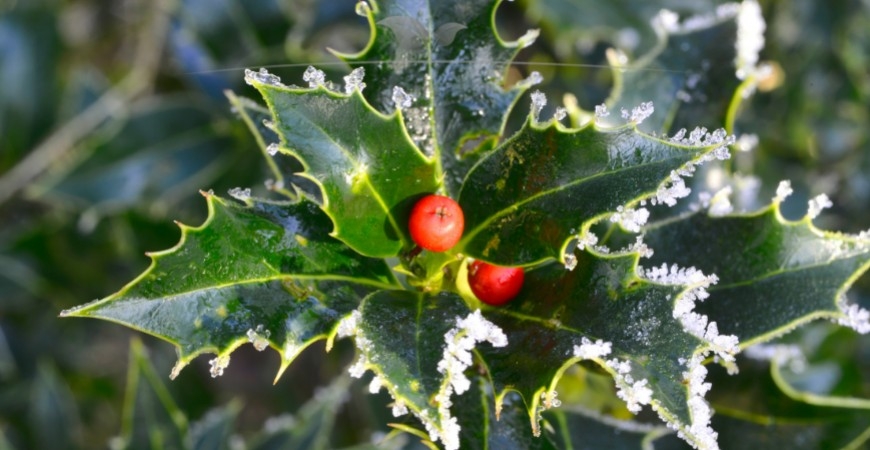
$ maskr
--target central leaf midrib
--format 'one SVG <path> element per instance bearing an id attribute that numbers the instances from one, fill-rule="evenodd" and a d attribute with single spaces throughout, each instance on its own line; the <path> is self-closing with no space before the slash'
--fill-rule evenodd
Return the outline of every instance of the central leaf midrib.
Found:
<path id="1" fill-rule="evenodd" d="M 616 175 L 624 171 L 643 168 L 647 166 L 673 160 L 679 158 L 676 157 L 614 169 L 616 170 L 605 171 L 583 178 L 578 179 L 551 189 L 540 191 L 506 207 L 499 210 L 477 226 L 463 238 L 463 245 L 465 245 L 490 224 L 496 220 L 507 215 L 513 210 L 538 199 L 562 190 L 579 185 L 591 180 L 606 176 Z M 692 159 L 685 162 L 687 163 L 695 159 L 701 155 L 697 155 Z M 644 193 L 640 193 L 635 198 L 641 197 Z"/>
<path id="2" fill-rule="evenodd" d="M 838 258 L 824 262 L 820 262 L 809 265 L 805 265 L 777 270 L 765 273 L 760 276 L 744 280 L 737 281 L 726 284 L 717 284 L 707 288 L 708 292 L 720 291 L 755 284 L 764 281 L 769 280 L 782 275 L 788 275 L 820 268 L 826 268 L 837 262 L 845 261 L 862 257 L 869 259 L 863 263 L 865 265 L 870 264 L 870 258 L 865 254 L 852 255 L 844 258 Z"/>
<path id="3" fill-rule="evenodd" d="M 294 280 L 335 281 L 342 281 L 384 289 L 395 289 L 395 286 L 388 285 L 374 280 L 349 276 L 323 275 L 299 275 L 277 274 L 275 276 L 245 279 L 237 282 L 229 283 L 223 283 L 202 287 L 187 290 L 164 295 L 159 297 L 149 297 L 141 296 L 140 298 L 150 301 L 163 300 L 170 300 L 184 296 L 212 290 L 221 290 L 238 286 L 242 286 L 281 280 L 287 278 Z M 110 297 L 109 299 L 122 299 L 126 297 L 130 298 L 130 291 L 124 291 L 119 295 Z"/>

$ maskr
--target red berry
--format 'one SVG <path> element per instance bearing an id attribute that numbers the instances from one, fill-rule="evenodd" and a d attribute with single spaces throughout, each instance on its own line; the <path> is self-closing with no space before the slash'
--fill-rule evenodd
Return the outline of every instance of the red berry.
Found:
<path id="1" fill-rule="evenodd" d="M 461 208 L 455 201 L 448 197 L 437 195 L 428 195 L 417 202 L 411 211 L 409 223 L 409 229 L 411 237 L 416 244 L 425 249 L 435 252 L 442 252 L 450 249 L 460 240 L 464 227 L 464 216 Z"/>
<path id="2" fill-rule="evenodd" d="M 523 285 L 524 279 L 524 269 L 520 267 L 508 267 L 492 265 L 482 261 L 475 261 L 469 266 L 468 277 L 468 282 L 472 291 L 478 299 L 487 304 L 497 306 L 505 304 L 516 297 Z"/>

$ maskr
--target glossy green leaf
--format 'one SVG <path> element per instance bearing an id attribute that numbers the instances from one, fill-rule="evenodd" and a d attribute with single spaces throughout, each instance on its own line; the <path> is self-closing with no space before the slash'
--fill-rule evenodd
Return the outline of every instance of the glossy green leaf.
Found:
<path id="1" fill-rule="evenodd" d="M 368 256 L 388 257 L 397 255 L 402 248 L 410 245 L 406 224 L 409 211 L 418 196 L 436 191 L 440 183 L 436 176 L 434 163 L 417 149 L 411 141 L 399 115 L 384 116 L 374 110 L 357 91 L 347 95 L 331 92 L 324 88 L 302 89 L 271 85 L 252 80 L 252 84 L 260 90 L 274 116 L 275 125 L 283 147 L 301 160 L 306 170 L 304 174 L 322 189 L 322 207 L 336 225 L 332 234 L 360 253 Z"/>
<path id="2" fill-rule="evenodd" d="M 473 257 L 505 265 L 529 264 L 550 258 L 561 259 L 568 241 L 588 227 L 590 222 L 618 209 L 622 205 L 635 203 L 652 195 L 674 171 L 712 151 L 716 146 L 684 146 L 661 140 L 639 132 L 631 126 L 603 130 L 592 124 L 579 129 L 566 129 L 557 124 L 538 125 L 531 118 L 522 130 L 485 157 L 469 174 L 460 193 L 459 202 L 465 212 L 465 233 L 458 246 Z"/>
<path id="3" fill-rule="evenodd" d="M 769 339 L 808 321 L 819 318 L 844 319 L 844 311 L 837 303 L 853 281 L 870 267 L 870 241 L 864 238 L 821 231 L 814 227 L 808 218 L 795 222 L 786 221 L 779 213 L 780 206 L 776 203 L 756 213 L 713 217 L 703 212 L 692 214 L 651 226 L 646 231 L 646 243 L 656 251 L 650 260 L 643 265 L 677 264 L 683 267 L 693 266 L 708 274 L 717 274 L 719 282 L 709 288 L 710 298 L 698 306 L 698 310 L 717 322 L 721 332 L 738 336 L 742 346 Z"/>
<path id="4" fill-rule="evenodd" d="M 315 204 L 304 200 L 294 204 L 277 204 L 250 202 L 245 207 L 207 194 L 210 215 L 205 224 L 197 228 L 182 226 L 182 240 L 174 249 L 152 255 L 152 265 L 146 272 L 115 295 L 62 313 L 62 316 L 94 317 L 118 322 L 168 340 L 178 347 L 179 359 L 174 375 L 199 353 L 212 352 L 219 354 L 214 366 L 224 366 L 235 348 L 251 340 L 259 349 L 270 345 L 282 354 L 282 371 L 303 348 L 326 335 L 343 315 L 356 307 L 363 296 L 374 289 L 393 286 L 395 281 L 385 262 L 362 257 L 327 235 L 331 223 Z M 223 371 L 215 367 L 215 375 Z"/>
<path id="5" fill-rule="evenodd" d="M 504 308 L 486 308 L 485 317 L 503 331 L 509 344 L 503 348 L 481 343 L 476 350 L 492 379 L 497 395 L 496 411 L 509 390 L 516 390 L 524 399 L 533 429 L 539 434 L 537 412 L 552 405 L 552 390 L 565 368 L 583 358 L 594 359 L 613 375 L 625 396 L 638 400 L 647 388 L 652 405 L 662 417 L 684 430 L 690 440 L 703 440 L 688 425 L 706 426 L 694 423 L 692 402 L 704 401 L 689 386 L 703 381 L 703 374 L 690 383 L 687 379 L 691 364 L 686 363 L 714 347 L 709 342 L 685 330 L 682 321 L 674 316 L 674 303 L 690 287 L 653 283 L 639 278 L 635 270 L 638 256 L 634 254 L 610 256 L 581 252 L 575 255 L 579 263 L 572 271 L 553 263 L 529 272 L 520 295 Z M 438 407 L 449 377 L 438 369 L 448 337 L 447 332 L 459 326 L 457 320 L 469 315 L 470 310 L 457 296 L 447 293 L 431 296 L 404 291 L 382 291 L 369 296 L 362 305 L 357 341 L 363 353 L 358 367 L 372 370 L 397 401 L 441 434 L 449 427 L 451 416 Z M 593 357 L 577 354 L 577 346 L 598 341 L 609 343 L 609 353 Z M 617 368 L 621 362 L 625 368 L 620 374 Z"/>
<path id="6" fill-rule="evenodd" d="M 610 55 L 611 65 L 620 67 L 613 70 L 615 87 L 606 105 L 613 111 L 603 122 L 618 123 L 623 109 L 629 111 L 644 102 L 652 102 L 656 111 L 641 124 L 643 129 L 658 132 L 675 132 L 682 128 L 691 130 L 699 126 L 717 128 L 725 125 L 733 97 L 738 102 L 752 91 L 750 87 L 738 89 L 743 81 L 739 76 L 747 79 L 755 70 L 755 61 L 742 61 L 736 43 L 739 35 L 746 40 L 751 40 L 757 32 L 745 18 L 741 21 L 739 13 L 750 10 L 754 6 L 745 4 L 735 5 L 692 17 L 682 17 L 683 24 L 665 25 L 661 15 L 652 21 L 659 40 L 657 46 L 634 62 L 627 65 L 615 54 Z"/>
<path id="7" fill-rule="evenodd" d="M 187 418 L 179 408 L 151 364 L 147 351 L 140 340 L 134 338 L 131 342 L 127 380 L 127 388 L 122 420 L 121 447 L 127 449 L 163 449 L 182 450 L 190 448 Z"/>
<path id="8" fill-rule="evenodd" d="M 445 170 L 448 190 L 454 192 L 468 167 L 456 158 L 484 144 L 491 144 L 502 134 L 507 115 L 519 95 L 528 87 L 529 83 L 520 83 L 510 90 L 502 87 L 508 66 L 521 47 L 530 44 L 536 34 L 527 35 L 516 42 L 506 43 L 499 39 L 494 29 L 495 13 L 501 1 L 483 0 L 464 1 L 459 7 L 451 2 L 400 0 L 369 2 L 370 8 L 362 8 L 373 28 L 368 47 L 356 55 L 343 55 L 350 65 L 365 68 L 367 88 L 364 93 L 373 106 L 384 112 L 395 110 L 392 91 L 397 85 L 414 97 L 413 106 L 401 112 L 420 148 L 440 158 Z"/>

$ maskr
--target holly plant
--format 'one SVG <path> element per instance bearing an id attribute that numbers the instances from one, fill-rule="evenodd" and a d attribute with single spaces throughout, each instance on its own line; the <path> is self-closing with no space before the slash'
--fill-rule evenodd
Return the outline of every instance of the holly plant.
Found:
<path id="1" fill-rule="evenodd" d="M 513 42 L 502 41 L 494 26 L 499 0 L 431 1 L 387 0 L 358 3 L 357 12 L 368 20 L 372 31 L 367 47 L 357 54 L 340 56 L 352 69 L 342 82 L 328 80 L 324 72 L 310 66 L 297 87 L 264 70 L 246 70 L 245 81 L 261 93 L 264 104 L 227 93 L 233 109 L 250 128 L 272 173 L 265 190 L 232 189 L 229 198 L 203 191 L 210 215 L 200 227 L 181 226 L 182 240 L 172 249 L 151 254 L 151 268 L 112 296 L 66 311 L 61 316 L 107 319 L 170 341 L 179 351 L 172 378 L 201 353 L 212 353 L 211 375 L 222 375 L 235 349 L 247 343 L 277 351 L 282 361 L 277 377 L 313 342 L 352 339 L 358 352 L 349 374 L 370 377 L 370 391 L 388 391 L 397 428 L 436 448 L 580 448 L 583 441 L 636 449 L 655 439 L 668 439 L 697 448 L 714 449 L 724 442 L 713 417 L 731 417 L 748 427 L 755 423 L 708 402 L 709 372 L 720 366 L 735 374 L 743 363 L 737 354 L 818 318 L 825 318 L 867 333 L 870 314 L 848 299 L 845 291 L 870 265 L 870 236 L 821 232 L 811 222 L 830 202 L 823 195 L 812 200 L 802 220 L 785 220 L 779 207 L 792 190 L 787 180 L 779 184 L 774 198 L 747 212 L 731 205 L 743 193 L 728 159 L 739 146 L 734 117 L 769 70 L 757 57 L 763 43 L 764 20 L 755 0 L 721 6 L 713 14 L 684 19 L 664 10 L 651 21 L 660 42 L 642 59 L 611 51 L 615 88 L 607 102 L 588 112 L 571 103 L 548 110 L 546 94 L 531 89 L 543 79 L 537 72 L 508 83 L 509 62 L 539 35 L 534 29 Z M 511 111 L 529 111 L 520 127 L 508 126 Z M 714 59 L 691 59 L 715 47 L 722 51 Z M 665 65 L 678 70 L 643 70 Z"/>

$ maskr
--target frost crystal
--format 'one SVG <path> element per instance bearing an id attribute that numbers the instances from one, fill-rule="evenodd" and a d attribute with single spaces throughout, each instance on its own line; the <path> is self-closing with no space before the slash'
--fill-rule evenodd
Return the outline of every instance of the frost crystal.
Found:
<path id="1" fill-rule="evenodd" d="M 530 29 L 522 36 L 516 41 L 520 48 L 525 48 L 533 44 L 539 35 L 541 30 L 535 29 Z"/>
<path id="2" fill-rule="evenodd" d="M 624 109 L 621 109 L 621 114 L 622 118 L 634 124 L 640 124 L 654 113 L 654 107 L 652 102 L 645 102 L 634 108 L 630 112 Z"/>
<path id="3" fill-rule="evenodd" d="M 766 24 L 762 14 L 761 8 L 755 0 L 746 0 L 741 3 L 737 19 L 738 32 L 735 45 L 737 54 L 735 59 L 736 75 L 739 79 L 744 79 L 755 72 L 759 57 L 759 53 L 763 48 L 765 43 L 764 34 Z"/>
<path id="4" fill-rule="evenodd" d="M 587 230 L 577 237 L 577 247 L 579 250 L 583 250 L 586 248 L 592 248 L 598 243 L 598 239 L 596 235 L 592 232 Z"/>
<path id="5" fill-rule="evenodd" d="M 565 260 L 564 265 L 567 270 L 572 271 L 577 267 L 578 261 L 575 255 L 570 253 L 565 255 L 564 260 Z"/>
<path id="6" fill-rule="evenodd" d="M 616 358 L 607 360 L 605 364 L 615 372 L 614 377 L 617 388 L 617 396 L 626 402 L 627 409 L 635 414 L 639 413 L 643 405 L 650 404 L 652 399 L 652 390 L 648 387 L 648 380 L 644 379 L 635 381 L 630 373 L 632 364 L 628 361 L 621 361 Z"/>
<path id="7" fill-rule="evenodd" d="M 279 145 L 276 143 L 270 143 L 266 148 L 266 150 L 269 155 L 273 156 L 277 154 L 279 150 Z"/>
<path id="8" fill-rule="evenodd" d="M 650 215 L 649 211 L 645 208 L 640 208 L 636 210 L 619 206 L 616 213 L 612 214 L 609 220 L 614 223 L 618 223 L 626 230 L 632 232 L 639 232 L 646 223 Z"/>
<path id="9" fill-rule="evenodd" d="M 244 201 L 248 200 L 251 196 L 251 188 L 245 188 L 235 187 L 237 188 L 232 188 L 228 190 L 228 194 L 233 197 L 240 201 Z"/>
<path id="10" fill-rule="evenodd" d="M 726 186 L 720 190 L 710 199 L 709 208 L 709 216 L 718 217 L 724 216 L 733 212 L 733 207 L 730 201 L 730 196 L 732 192 L 731 186 Z"/>
<path id="11" fill-rule="evenodd" d="M 339 338 L 349 337 L 357 334 L 358 329 L 358 325 L 362 318 L 360 311 L 354 310 L 351 314 L 340 320 L 337 326 L 336 333 Z"/>
<path id="12" fill-rule="evenodd" d="M 350 94 L 357 90 L 362 92 L 366 85 L 363 81 L 364 76 L 365 72 L 363 67 L 359 67 L 353 70 L 352 70 L 350 74 L 344 77 L 345 85 L 345 93 Z"/>
<path id="13" fill-rule="evenodd" d="M 392 413 L 394 417 L 399 417 L 408 414 L 408 409 L 404 402 L 398 400 L 393 403 L 392 409 Z"/>
<path id="14" fill-rule="evenodd" d="M 310 88 L 316 88 L 320 86 L 324 86 L 326 82 L 326 77 L 324 72 L 313 67 L 314 66 L 309 66 L 303 74 L 303 80 L 308 82 Z"/>
<path id="15" fill-rule="evenodd" d="M 674 206 L 678 199 L 686 197 L 691 193 L 691 189 L 687 187 L 683 178 L 692 176 L 698 165 L 717 159 L 722 161 L 731 157 L 727 147 L 735 142 L 735 137 L 729 134 L 722 128 L 709 133 L 705 127 L 695 128 L 686 138 L 686 130 L 681 128 L 669 141 L 683 145 L 701 147 L 716 147 L 710 152 L 705 154 L 696 161 L 691 161 L 679 169 L 672 171 L 668 179 L 660 186 L 651 202 L 653 205 L 660 204 L 665 204 L 669 206 Z"/>
<path id="16" fill-rule="evenodd" d="M 600 338 L 593 343 L 588 338 L 583 337 L 579 346 L 574 346 L 573 353 L 575 357 L 586 359 L 601 358 L 609 355 L 612 350 L 612 343 L 602 341 Z"/>
<path id="17" fill-rule="evenodd" d="M 375 375 L 372 379 L 369 385 L 369 392 L 372 394 L 376 394 L 380 391 L 383 386 L 383 379 L 379 376 Z"/>
<path id="18" fill-rule="evenodd" d="M 209 361 L 210 367 L 211 365 L 210 372 L 211 376 L 214 378 L 224 375 L 224 370 L 228 367 L 230 360 L 230 355 L 222 355 L 224 356 L 219 356 Z"/>
<path id="19" fill-rule="evenodd" d="M 495 347 L 503 347 L 507 345 L 507 337 L 499 327 L 484 318 L 479 309 L 464 318 L 456 317 L 456 326 L 447 332 L 444 337 L 446 345 L 443 351 L 443 356 L 436 368 L 445 378 L 439 391 L 434 397 L 434 401 L 438 404 L 438 410 L 440 418 L 440 431 L 435 425 L 433 421 L 425 416 L 420 417 L 426 426 L 431 439 L 435 441 L 440 439 L 447 450 L 455 450 L 459 448 L 459 437 L 460 427 L 456 418 L 451 416 L 450 409 L 452 405 L 450 398 L 453 393 L 462 394 L 470 388 L 470 382 L 463 372 L 472 364 L 472 351 L 477 343 L 486 341 Z"/>
<path id="20" fill-rule="evenodd" d="M 595 109 L 594 114 L 596 118 L 603 118 L 609 116 L 610 112 L 605 104 L 601 104 L 596 106 L 595 105 Z"/>
<path id="21" fill-rule="evenodd" d="M 567 115 L 567 109 L 564 107 L 557 107 L 554 113 L 553 117 L 557 122 L 563 120 Z"/>
<path id="22" fill-rule="evenodd" d="M 528 88 L 535 85 L 539 84 L 543 82 L 543 78 L 541 74 L 537 71 L 532 71 L 527 78 L 521 80 L 517 83 L 518 87 L 524 88 Z"/>
<path id="23" fill-rule="evenodd" d="M 276 86 L 283 86 L 279 77 L 270 73 L 264 68 L 260 68 L 257 72 L 249 69 L 245 69 L 245 74 L 244 79 L 247 84 L 251 85 L 255 82 Z"/>
<path id="24" fill-rule="evenodd" d="M 870 333 L 870 311 L 865 310 L 856 304 L 849 304 L 845 295 L 841 295 L 836 304 L 844 316 L 838 319 L 837 324 L 851 328 L 861 334 L 865 334 Z"/>
<path id="25" fill-rule="evenodd" d="M 537 120 L 540 113 L 543 108 L 547 103 L 546 96 L 540 91 L 536 91 L 531 94 L 531 113 L 534 119 Z"/>
<path id="26" fill-rule="evenodd" d="M 402 88 L 398 86 L 394 86 L 392 92 L 392 96 L 391 98 L 396 108 L 400 110 L 403 110 L 411 107 L 415 99 Z"/>
<path id="27" fill-rule="evenodd" d="M 791 182 L 788 180 L 781 180 L 776 190 L 776 194 L 773 200 L 776 203 L 780 203 L 793 193 L 793 190 L 791 186 Z"/>
<path id="28" fill-rule="evenodd" d="M 717 356 L 727 362 L 733 362 L 735 354 L 739 352 L 738 340 L 736 336 L 719 334 L 716 322 L 709 322 L 707 316 L 694 312 L 696 302 L 702 301 L 709 297 L 706 288 L 718 282 L 718 278 L 714 275 L 707 276 L 693 267 L 681 268 L 674 264 L 669 268 L 664 262 L 661 266 L 646 270 L 638 266 L 639 273 L 646 279 L 663 284 L 685 285 L 688 289 L 681 294 L 675 301 L 674 306 L 673 317 L 679 320 L 685 331 L 707 342 L 709 350 L 715 352 Z"/>
<path id="29" fill-rule="evenodd" d="M 808 206 L 808 210 L 807 214 L 811 220 L 819 216 L 823 209 L 829 208 L 833 206 L 832 202 L 826 194 L 820 194 L 814 198 L 809 201 Z"/>
<path id="30" fill-rule="evenodd" d="M 653 27 L 668 32 L 672 33 L 679 30 L 679 15 L 672 11 L 665 9 L 661 9 L 657 15 L 651 20 Z"/>
<path id="31" fill-rule="evenodd" d="M 263 351 L 269 344 L 268 340 L 271 334 L 270 330 L 264 330 L 264 326 L 261 324 L 257 325 L 256 329 L 250 329 L 247 331 L 247 335 L 249 342 L 253 344 L 256 350 Z"/>

